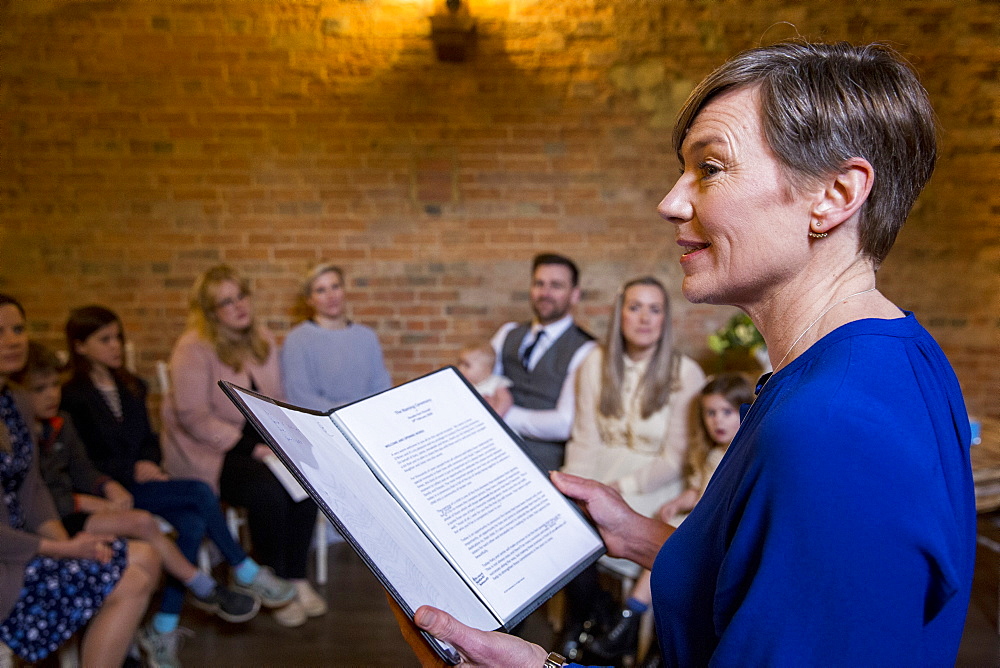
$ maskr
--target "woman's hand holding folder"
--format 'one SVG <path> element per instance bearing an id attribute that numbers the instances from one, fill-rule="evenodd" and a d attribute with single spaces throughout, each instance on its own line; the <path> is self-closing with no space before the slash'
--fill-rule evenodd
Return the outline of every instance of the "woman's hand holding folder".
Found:
<path id="1" fill-rule="evenodd" d="M 610 556 L 624 558 L 650 569 L 660 548 L 674 529 L 658 520 L 643 516 L 630 508 L 619 493 L 611 487 L 590 479 L 555 471 L 550 473 L 550 478 L 556 488 L 566 496 L 576 501 L 598 530 Z"/>
<path id="2" fill-rule="evenodd" d="M 399 625 L 403 637 L 411 647 L 423 668 L 443 668 L 449 665 L 437 656 L 420 634 L 421 627 L 432 635 L 453 645 L 461 653 L 463 666 L 480 666 L 520 668 L 527 666 L 542 666 L 548 653 L 542 648 L 517 637 L 498 632 L 486 632 L 471 628 L 455 620 L 451 615 L 430 606 L 422 606 L 416 611 L 415 622 L 411 621 L 394 600 L 387 594 L 387 599 Z"/>
<path id="3" fill-rule="evenodd" d="M 388 598 L 404 637 L 413 649 L 423 668 L 447 666 L 430 648 L 420 634 L 420 629 L 454 646 L 463 658 L 463 665 L 501 667 L 542 666 L 548 653 L 543 648 L 511 635 L 497 632 L 485 632 L 466 626 L 447 613 L 429 606 L 420 606 L 412 622 L 393 600 Z M 629 559 L 649 568 L 659 549 L 672 531 L 672 527 L 634 512 L 614 489 L 595 481 L 554 471 L 550 476 L 553 483 L 563 494 L 576 501 L 595 524 L 607 546 L 610 555 Z"/>

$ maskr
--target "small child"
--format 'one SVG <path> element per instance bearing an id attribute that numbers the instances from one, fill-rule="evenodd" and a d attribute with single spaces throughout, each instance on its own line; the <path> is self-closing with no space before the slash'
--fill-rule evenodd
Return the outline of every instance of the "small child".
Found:
<path id="1" fill-rule="evenodd" d="M 488 342 L 483 344 L 467 346 L 460 351 L 459 360 L 457 367 L 462 374 L 495 409 L 498 404 L 512 405 L 513 401 L 508 388 L 513 384 L 510 379 L 493 373 L 496 356 L 494 349 Z"/>
<path id="2" fill-rule="evenodd" d="M 687 488 L 678 496 L 661 507 L 658 512 L 659 520 L 677 527 L 702 496 L 710 480 L 740 427 L 740 405 L 754 401 L 753 386 L 744 375 L 736 373 L 722 373 L 711 378 L 701 390 L 696 405 L 700 419 L 696 421 L 699 426 L 689 448 L 685 465 Z M 640 619 L 651 603 L 650 572 L 644 570 L 638 578 L 615 625 L 605 635 L 594 640 L 590 646 L 591 651 L 605 659 L 616 658 L 635 649 Z"/>
<path id="3" fill-rule="evenodd" d="M 700 417 L 697 435 L 691 442 L 685 468 L 688 482 L 687 489 L 677 497 L 660 508 L 659 516 L 662 521 L 677 526 L 694 507 L 703 494 L 711 478 L 736 434 L 740 424 L 740 405 L 752 402 L 754 398 L 752 385 L 746 377 L 737 373 L 722 373 L 710 379 L 701 390 L 698 404 Z"/>

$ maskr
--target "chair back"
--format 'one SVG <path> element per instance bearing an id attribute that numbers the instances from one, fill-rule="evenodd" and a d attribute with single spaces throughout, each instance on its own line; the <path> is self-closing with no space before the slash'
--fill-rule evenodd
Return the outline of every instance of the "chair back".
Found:
<path id="1" fill-rule="evenodd" d="M 170 381 L 169 364 L 163 360 L 158 360 L 155 365 L 160 392 L 164 395 L 168 394 L 170 390 Z"/>

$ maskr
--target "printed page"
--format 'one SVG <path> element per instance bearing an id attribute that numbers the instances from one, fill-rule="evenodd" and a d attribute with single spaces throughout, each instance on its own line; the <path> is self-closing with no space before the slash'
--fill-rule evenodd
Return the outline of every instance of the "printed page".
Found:
<path id="1" fill-rule="evenodd" d="M 335 411 L 333 418 L 341 421 L 396 490 L 396 495 L 436 539 L 455 565 L 478 588 L 496 614 L 504 621 L 546 589 L 588 554 L 603 547 L 599 537 L 531 461 L 453 368 L 447 368 Z"/>
<path id="2" fill-rule="evenodd" d="M 352 538 L 392 585 L 413 612 L 423 603 L 448 610 L 466 624 L 484 630 L 494 630 L 500 626 L 465 583 L 386 490 L 328 416 L 303 412 L 266 401 L 244 392 L 239 392 L 242 399 L 318 496 L 317 500 L 338 518 Z"/>

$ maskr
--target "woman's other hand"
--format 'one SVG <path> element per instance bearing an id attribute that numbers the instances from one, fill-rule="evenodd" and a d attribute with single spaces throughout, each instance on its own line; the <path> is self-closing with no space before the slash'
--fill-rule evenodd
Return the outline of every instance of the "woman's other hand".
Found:
<path id="1" fill-rule="evenodd" d="M 113 554 L 111 546 L 114 536 L 107 534 L 99 534 L 82 531 L 71 538 L 62 540 L 42 539 L 39 546 L 39 554 L 56 558 L 74 558 L 95 560 L 101 563 L 107 563 L 111 558 Z"/>
<path id="2" fill-rule="evenodd" d="M 113 554 L 111 546 L 114 536 L 107 534 L 95 534 L 82 531 L 69 540 L 74 557 L 95 560 L 101 563 L 107 563 L 111 558 Z"/>
<path id="3" fill-rule="evenodd" d="M 108 481 L 103 488 L 103 493 L 112 510 L 129 510 L 133 508 L 133 497 L 122 485 L 115 481 Z"/>
<path id="4" fill-rule="evenodd" d="M 273 454 L 272 450 L 266 445 L 261 443 L 257 443 L 254 447 L 252 451 L 252 458 L 258 461 L 262 461 L 268 456 Z"/>
<path id="5" fill-rule="evenodd" d="M 169 480 L 169 476 L 154 462 L 149 460 L 138 460 L 134 466 L 134 478 L 137 483 L 143 483 Z"/>
<path id="6" fill-rule="evenodd" d="M 668 522 L 680 513 L 690 512 L 693 508 L 698 499 L 698 492 L 692 488 L 688 488 L 683 492 L 672 500 L 662 505 L 656 514 L 662 522 Z"/>
<path id="7" fill-rule="evenodd" d="M 577 502 L 595 524 L 611 556 L 629 559 L 649 569 L 663 543 L 674 529 L 661 522 L 641 515 L 632 510 L 617 491 L 596 481 L 565 473 L 553 471 L 550 475 L 553 484 L 564 494 Z"/>
<path id="8" fill-rule="evenodd" d="M 539 646 L 512 635 L 496 632 L 485 632 L 466 626 L 447 613 L 429 606 L 422 606 L 415 612 L 414 621 L 417 626 L 435 637 L 452 645 L 462 656 L 462 665 L 475 667 L 480 666 L 520 668 L 527 666 L 542 666 L 548 653 Z"/>

